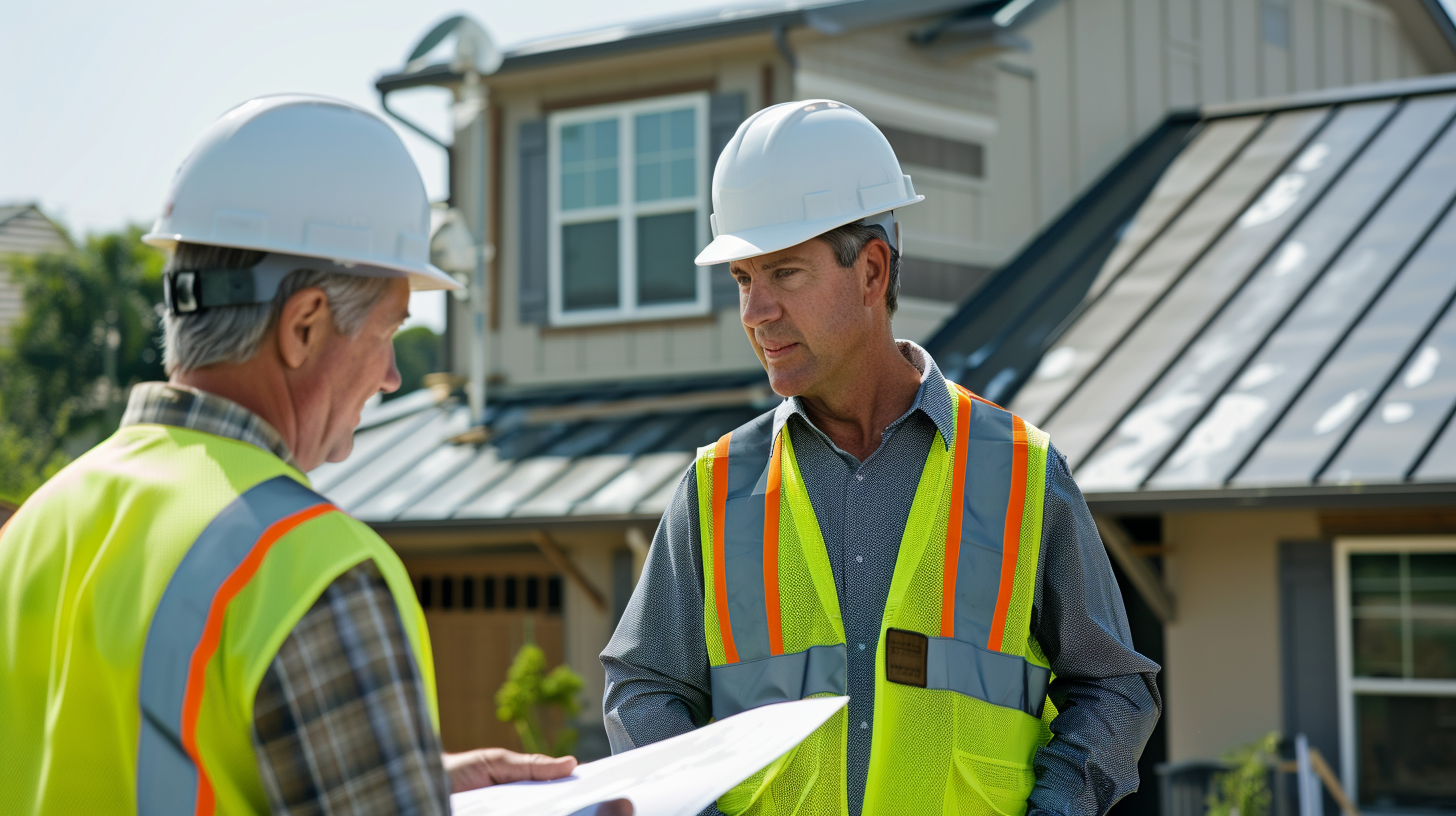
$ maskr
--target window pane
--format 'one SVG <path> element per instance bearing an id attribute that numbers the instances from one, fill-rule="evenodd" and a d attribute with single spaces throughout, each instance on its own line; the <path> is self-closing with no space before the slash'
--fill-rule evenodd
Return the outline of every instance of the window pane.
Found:
<path id="1" fill-rule="evenodd" d="M 636 176 L 636 201 L 643 202 L 694 196 L 696 192 L 696 176 L 695 135 L 696 121 L 694 109 L 687 108 L 666 112 L 637 115 L 634 122 Z"/>
<path id="2" fill-rule="evenodd" d="M 693 260 L 696 254 L 696 211 L 637 218 L 637 270 L 638 302 L 643 305 L 694 301 L 697 297 L 696 283 L 697 273 Z"/>
<path id="3" fill-rule="evenodd" d="M 567 311 L 600 308 L 615 308 L 619 305 L 618 220 L 603 221 L 562 226 L 562 257 L 563 309 Z"/>
<path id="4" fill-rule="evenodd" d="M 1410 591 L 1410 612 L 1412 620 L 1412 652 L 1414 677 L 1430 679 L 1456 679 L 1456 553 L 1413 553 L 1408 556 Z"/>
<path id="5" fill-rule="evenodd" d="M 1353 554 L 1350 559 L 1351 603 L 1359 615 L 1361 608 L 1388 607 L 1398 607 L 1401 601 L 1400 554 Z"/>
<path id="6" fill-rule="evenodd" d="M 615 205 L 618 200 L 618 121 L 614 118 L 594 122 L 565 125 L 560 130 L 561 209 L 566 210 Z"/>
<path id="7" fill-rule="evenodd" d="M 1359 807 L 1363 809 L 1415 808 L 1429 810 L 1456 808 L 1456 727 L 1456 698 L 1440 697 L 1357 695 L 1356 702 Z"/>
<path id="8" fill-rule="evenodd" d="M 1382 618 L 1368 619 L 1356 618 L 1352 623 L 1354 675 L 1362 677 L 1376 677 L 1399 678 L 1404 676 L 1402 642 L 1402 626 L 1399 618 Z"/>

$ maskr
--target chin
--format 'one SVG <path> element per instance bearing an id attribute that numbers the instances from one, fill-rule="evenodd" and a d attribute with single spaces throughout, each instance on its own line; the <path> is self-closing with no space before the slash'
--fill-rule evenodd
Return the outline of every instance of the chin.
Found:
<path id="1" fill-rule="evenodd" d="M 781 397 L 787 398 L 801 395 L 806 387 L 805 378 L 789 372 L 776 372 L 772 367 L 768 367 L 767 372 L 772 390 Z"/>

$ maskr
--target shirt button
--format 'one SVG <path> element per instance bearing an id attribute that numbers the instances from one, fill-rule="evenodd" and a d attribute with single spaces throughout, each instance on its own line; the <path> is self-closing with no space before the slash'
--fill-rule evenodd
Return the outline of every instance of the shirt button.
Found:
<path id="1" fill-rule="evenodd" d="M 859 563 L 863 563 L 863 557 L 861 556 L 856 556 L 856 562 Z"/>
<path id="2" fill-rule="evenodd" d="M 860 651 L 864 651 L 866 647 L 864 643 L 860 643 L 859 645 L 858 643 L 858 650 Z"/>
<path id="3" fill-rule="evenodd" d="M 861 725 L 861 729 L 867 729 L 868 725 L 867 721 L 862 721 Z"/>

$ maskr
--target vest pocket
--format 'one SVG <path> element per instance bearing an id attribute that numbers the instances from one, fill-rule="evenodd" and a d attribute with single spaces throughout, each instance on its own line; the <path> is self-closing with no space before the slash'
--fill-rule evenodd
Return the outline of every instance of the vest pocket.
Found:
<path id="1" fill-rule="evenodd" d="M 1023 816 L 1027 808 L 1027 800 L 1035 784 L 1035 774 L 1029 766 L 969 753 L 955 748 L 950 774 L 946 784 L 943 812 L 981 816 Z"/>

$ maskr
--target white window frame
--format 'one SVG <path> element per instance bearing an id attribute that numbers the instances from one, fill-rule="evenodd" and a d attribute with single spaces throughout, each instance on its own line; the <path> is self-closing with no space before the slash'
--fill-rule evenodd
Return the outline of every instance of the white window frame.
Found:
<path id="1" fill-rule="evenodd" d="M 636 115 L 692 107 L 695 112 L 695 168 L 696 246 L 707 245 L 709 202 L 708 123 L 709 96 L 705 91 L 558 111 L 548 116 L 548 142 L 549 280 L 548 317 L 552 326 L 581 326 L 708 315 L 712 309 L 707 267 L 696 267 L 696 300 L 678 303 L 643 306 L 637 303 L 637 276 L 636 217 L 683 211 L 686 198 L 638 203 L 635 199 L 635 119 Z M 564 126 L 615 117 L 618 121 L 618 204 L 562 212 L 561 205 L 560 131 Z M 617 218 L 619 307 L 567 311 L 563 307 L 561 228 L 565 225 Z"/>
<path id="2" fill-rule="evenodd" d="M 1389 695 L 1456 696 L 1456 680 L 1354 677 L 1353 668 L 1349 562 L 1351 554 L 1456 552 L 1456 536 L 1407 536 L 1403 537 L 1359 537 L 1337 538 L 1334 547 L 1335 602 L 1337 641 L 1339 724 L 1341 747 L 1341 778 L 1347 795 L 1354 803 L 1359 801 L 1356 748 L 1355 696 L 1363 692 Z"/>

